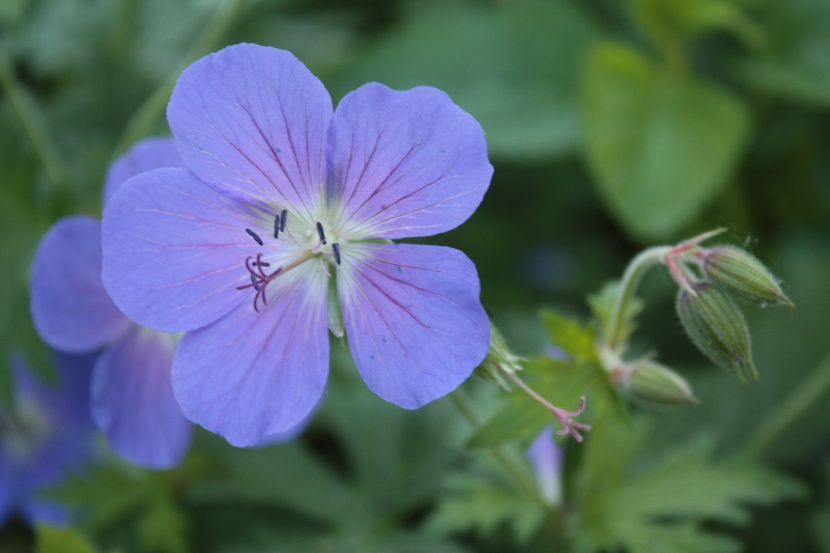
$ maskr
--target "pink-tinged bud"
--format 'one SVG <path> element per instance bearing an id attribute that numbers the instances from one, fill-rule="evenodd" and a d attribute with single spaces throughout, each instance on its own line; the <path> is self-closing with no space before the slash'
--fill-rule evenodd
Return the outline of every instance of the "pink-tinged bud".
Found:
<path id="1" fill-rule="evenodd" d="M 703 269 L 708 277 L 712 279 L 718 286 L 744 300 L 764 306 L 773 305 L 784 305 L 792 307 L 793 303 L 783 292 L 778 281 L 770 271 L 756 258 L 747 252 L 733 246 L 718 246 L 706 249 L 703 259 Z"/>
<path id="2" fill-rule="evenodd" d="M 693 395 L 691 387 L 685 379 L 671 369 L 653 361 L 644 360 L 633 363 L 626 372 L 619 377 L 619 386 L 625 394 L 634 401 L 646 407 L 666 407 L 700 403 Z"/>
<path id="3" fill-rule="evenodd" d="M 698 281 L 691 284 L 694 295 L 684 288 L 679 291 L 676 304 L 677 311 L 685 330 L 695 345 L 715 364 L 733 373 L 744 382 L 757 379 L 758 374 L 751 355 L 751 341 L 748 329 L 742 314 L 732 299 L 714 284 L 704 281 Z"/>

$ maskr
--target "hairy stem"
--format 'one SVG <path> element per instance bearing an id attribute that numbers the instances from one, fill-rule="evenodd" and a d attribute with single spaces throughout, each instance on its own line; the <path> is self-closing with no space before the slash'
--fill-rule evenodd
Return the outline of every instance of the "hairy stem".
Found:
<path id="1" fill-rule="evenodd" d="M 624 333 L 624 322 L 625 314 L 634 295 L 637 287 L 644 274 L 653 266 L 662 262 L 666 254 L 671 251 L 671 247 L 661 246 L 647 249 L 639 254 L 630 262 L 623 275 L 612 311 L 608 321 L 606 341 L 606 346 L 613 352 L 617 353 Z"/>

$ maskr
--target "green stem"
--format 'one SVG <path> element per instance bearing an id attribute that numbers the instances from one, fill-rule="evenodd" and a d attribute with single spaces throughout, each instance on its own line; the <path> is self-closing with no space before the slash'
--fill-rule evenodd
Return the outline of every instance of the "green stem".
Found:
<path id="1" fill-rule="evenodd" d="M 647 249 L 639 254 L 630 262 L 623 275 L 607 327 L 606 346 L 613 352 L 617 353 L 624 334 L 624 326 L 625 314 L 635 294 L 636 289 L 644 274 L 654 265 L 662 262 L 666 254 L 672 250 L 670 246 L 661 246 Z"/>
<path id="2" fill-rule="evenodd" d="M 0 44 L 0 88 L 5 92 L 5 96 L 19 120 L 26 134 L 42 164 L 53 190 L 61 186 L 67 173 L 58 153 L 51 140 L 44 120 L 34 101 L 16 79 L 14 72 L 5 47 Z"/>
<path id="3" fill-rule="evenodd" d="M 830 355 L 828 355 L 810 375 L 785 398 L 754 432 L 746 442 L 746 451 L 754 456 L 760 454 L 779 438 L 793 423 L 830 389 Z"/>
<path id="4" fill-rule="evenodd" d="M 516 458 L 514 452 L 505 446 L 490 448 L 493 456 L 506 473 L 512 478 L 519 487 L 540 504 L 547 507 L 546 503 L 540 492 L 538 485 L 528 472 L 528 468 Z M 450 396 L 455 406 L 473 428 L 477 429 L 481 427 L 481 423 L 466 394 L 462 389 L 458 387 Z"/>
<path id="5" fill-rule="evenodd" d="M 117 157 L 126 150 L 134 143 L 145 136 L 163 114 L 174 86 L 181 72 L 194 60 L 200 56 L 212 50 L 235 21 L 244 3 L 244 0 L 229 0 L 219 3 L 213 16 L 203 31 L 186 54 L 182 62 L 165 81 L 160 84 L 147 99 L 129 121 L 126 128 L 117 142 L 113 157 Z"/>

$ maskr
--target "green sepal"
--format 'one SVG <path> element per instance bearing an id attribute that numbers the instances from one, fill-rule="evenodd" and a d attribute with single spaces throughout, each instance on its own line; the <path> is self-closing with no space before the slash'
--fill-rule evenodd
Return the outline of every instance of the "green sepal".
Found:
<path id="1" fill-rule="evenodd" d="M 697 281 L 692 284 L 692 291 L 682 288 L 677 295 L 676 309 L 685 330 L 693 342 L 712 362 L 734 374 L 744 382 L 758 379 L 758 374 L 752 359 L 750 334 L 742 313 L 732 299 L 714 284 L 704 281 Z"/>
<path id="2" fill-rule="evenodd" d="M 777 305 L 795 306 L 781 289 L 778 279 L 756 258 L 748 252 L 733 246 L 717 246 L 706 250 L 703 263 L 703 268 L 708 277 L 716 284 L 728 292 L 743 300 L 758 304 L 762 306 Z"/>

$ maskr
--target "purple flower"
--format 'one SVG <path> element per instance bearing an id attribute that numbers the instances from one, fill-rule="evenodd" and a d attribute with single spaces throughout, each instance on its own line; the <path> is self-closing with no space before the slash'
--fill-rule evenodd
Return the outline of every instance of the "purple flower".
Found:
<path id="1" fill-rule="evenodd" d="M 78 467 L 92 452 L 93 426 L 89 416 L 89 388 L 93 356 L 57 355 L 56 366 L 60 382 L 58 387 L 47 387 L 36 379 L 19 359 L 12 359 L 12 374 L 14 378 L 14 404 L 12 410 L 5 410 L 0 404 L 0 527 L 12 513 L 17 512 L 31 522 L 60 523 L 67 515 L 60 506 L 38 496 L 44 489 L 61 481 L 66 473 Z"/>
<path id="2" fill-rule="evenodd" d="M 31 279 L 31 309 L 35 325 L 42 338 L 56 350 L 75 353 L 91 352 L 105 348 L 95 363 L 91 390 L 93 419 L 105 434 L 112 449 L 127 460 L 150 468 L 166 468 L 179 463 L 189 446 L 192 429 L 174 398 L 170 374 L 175 344 L 175 337 L 135 325 L 111 302 L 101 280 L 101 222 L 89 217 L 75 216 L 62 219 L 53 225 L 42 239 L 34 257 Z M 105 199 L 112 195 L 121 182 L 135 174 L 159 167 L 181 166 L 182 162 L 176 151 L 174 141 L 168 138 L 146 140 L 136 145 L 110 168 L 104 190 Z"/>
<path id="3" fill-rule="evenodd" d="M 542 496 L 549 505 L 558 505 L 561 500 L 561 479 L 563 456 L 562 450 L 554 441 L 552 428 L 549 426 L 544 428 L 527 449 L 526 453 L 534 469 Z"/>
<path id="4" fill-rule="evenodd" d="M 417 408 L 455 389 L 486 356 L 490 326 L 479 299 L 479 282 L 473 263 L 461 252 L 445 247 L 390 243 L 391 239 L 431 235 L 454 228 L 470 216 L 481 201 L 492 174 L 481 126 L 440 91 L 424 86 L 400 93 L 373 82 L 347 95 L 334 112 L 327 90 L 294 56 L 284 51 L 243 43 L 204 58 L 183 71 L 168 106 L 168 119 L 188 170 L 165 169 L 143 174 L 125 183 L 106 207 L 103 224 L 104 284 L 117 305 L 138 323 L 164 331 L 185 331 L 174 360 L 173 387 L 186 416 L 238 445 L 253 445 L 264 436 L 291 427 L 307 415 L 321 397 L 329 367 L 328 327 L 339 337 L 345 333 L 360 374 L 375 393 L 404 408 Z"/>

